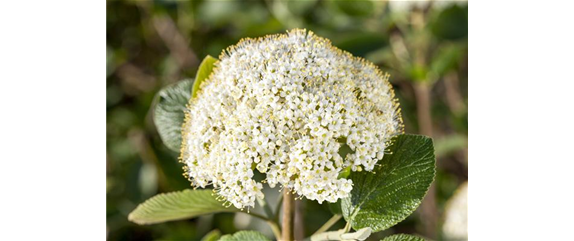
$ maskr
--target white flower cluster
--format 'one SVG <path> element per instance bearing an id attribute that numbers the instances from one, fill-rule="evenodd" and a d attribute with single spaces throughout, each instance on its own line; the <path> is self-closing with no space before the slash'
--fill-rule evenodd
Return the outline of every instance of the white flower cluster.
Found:
<path id="1" fill-rule="evenodd" d="M 182 160 L 186 165 L 186 174 L 196 188 L 212 184 L 219 195 L 237 208 L 253 207 L 257 197 L 263 197 L 262 183 L 267 182 L 272 188 L 277 184 L 311 200 L 334 202 L 347 196 L 352 189 L 353 181 L 337 177 L 343 169 L 349 167 L 354 171 L 371 171 L 378 160 L 383 157 L 386 143 L 395 135 L 402 133 L 402 123 L 399 106 L 387 76 L 371 63 L 336 48 L 327 40 L 305 30 L 295 29 L 285 34 L 268 36 L 257 39 L 246 39 L 222 52 L 210 77 L 203 82 L 197 97 L 190 100 L 183 129 Z M 261 183 L 254 180 L 255 169 L 267 177 Z M 343 157 L 338 153 L 344 144 L 353 151 Z"/>
<path id="2" fill-rule="evenodd" d="M 468 240 L 468 232 L 467 228 L 468 222 L 468 183 L 466 182 L 459 186 L 452 197 L 448 201 L 445 208 L 444 213 L 444 223 L 442 229 L 445 236 L 447 238 L 450 240 Z"/>

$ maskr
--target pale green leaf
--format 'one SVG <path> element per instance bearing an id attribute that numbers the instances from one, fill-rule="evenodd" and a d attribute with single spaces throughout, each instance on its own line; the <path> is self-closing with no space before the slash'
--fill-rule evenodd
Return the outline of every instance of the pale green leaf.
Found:
<path id="1" fill-rule="evenodd" d="M 425 241 L 424 239 L 417 236 L 410 235 L 404 234 L 398 234 L 394 235 L 386 237 L 380 241 Z"/>
<path id="2" fill-rule="evenodd" d="M 258 232 L 254 231 L 240 231 L 232 235 L 225 235 L 221 237 L 220 241 L 266 241 L 270 241 L 269 239 L 262 234 Z"/>
<path id="3" fill-rule="evenodd" d="M 218 60 L 209 55 L 207 55 L 203 60 L 200 65 L 198 69 L 192 91 L 192 97 L 195 98 L 200 88 L 201 83 L 209 77 L 212 72 L 214 65 Z"/>
<path id="4" fill-rule="evenodd" d="M 156 195 L 138 206 L 135 210 L 130 213 L 128 217 L 129 220 L 138 224 L 152 224 L 164 222 L 191 218 L 206 214 L 222 212 L 238 212 L 238 209 L 231 207 L 227 208 L 222 205 L 224 204 L 216 199 L 212 190 L 186 190 Z"/>
<path id="5" fill-rule="evenodd" d="M 428 137 L 416 135 L 401 135 L 394 138 L 392 144 L 386 148 L 386 154 L 377 164 L 372 173 L 365 171 L 351 173 L 349 177 L 354 183 L 353 189 L 349 197 L 342 199 L 342 210 L 345 220 L 350 223 L 354 230 L 358 230 L 369 226 L 375 233 L 395 225 L 410 215 L 420 204 L 434 178 L 435 170 L 435 158 L 432 140 Z"/>
<path id="6" fill-rule="evenodd" d="M 444 156 L 459 150 L 461 150 L 467 147 L 467 137 L 463 135 L 458 134 L 454 134 L 452 135 L 446 136 L 442 138 L 438 139 L 435 140 L 435 155 L 440 158 L 442 156 Z"/>
<path id="7" fill-rule="evenodd" d="M 193 80 L 187 79 L 166 87 L 159 91 L 156 98 L 157 104 L 155 105 L 154 116 L 154 123 L 163 142 L 168 148 L 179 153 L 182 140 L 181 135 L 181 128 L 184 121 L 186 105 L 191 97 L 191 88 Z"/>
<path id="8" fill-rule="evenodd" d="M 219 240 L 221 236 L 221 232 L 220 231 L 216 229 L 217 230 L 213 230 L 206 234 L 201 240 L 202 241 L 215 241 Z"/>

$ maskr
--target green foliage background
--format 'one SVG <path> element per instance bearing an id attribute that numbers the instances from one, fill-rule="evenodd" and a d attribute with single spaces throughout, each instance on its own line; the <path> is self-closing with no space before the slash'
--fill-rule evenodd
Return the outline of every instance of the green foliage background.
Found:
<path id="1" fill-rule="evenodd" d="M 379 1 L 198 1 L 188 2 L 158 0 L 154 1 L 107 1 L 107 12 L 107 222 L 108 240 L 198 240 L 214 228 L 225 234 L 231 234 L 241 229 L 253 229 L 261 227 L 263 233 L 269 233 L 260 222 L 232 213 L 222 213 L 188 220 L 144 226 L 128 222 L 127 215 L 140 203 L 158 193 L 182 190 L 190 187 L 188 182 L 182 175 L 181 165 L 177 161 L 178 155 L 163 144 L 153 123 L 153 112 L 150 108 L 159 89 L 181 80 L 194 77 L 201 60 L 208 54 L 217 57 L 223 49 L 245 37 L 257 37 L 296 28 L 305 28 L 331 40 L 335 46 L 370 60 L 391 74 L 391 80 L 400 102 L 407 133 L 420 133 L 434 137 L 437 160 L 437 171 L 434 194 L 426 197 L 435 201 L 425 212 L 419 211 L 391 229 L 372 235 L 369 239 L 376 240 L 393 233 L 416 233 L 427 237 L 444 238 L 440 228 L 446 202 L 458 186 L 467 181 L 467 58 L 467 25 L 468 13 L 466 3 L 434 2 L 414 2 L 390 3 Z M 306 237 L 311 234 L 331 217 L 328 205 L 307 201 L 303 205 Z M 427 221 L 429 217 L 437 221 L 436 226 L 429 227 Z M 342 228 L 344 224 L 341 219 L 333 228 Z"/>

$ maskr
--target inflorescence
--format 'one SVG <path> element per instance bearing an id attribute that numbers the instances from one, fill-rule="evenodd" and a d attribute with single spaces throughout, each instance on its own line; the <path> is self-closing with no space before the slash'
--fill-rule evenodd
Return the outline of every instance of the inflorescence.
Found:
<path id="1" fill-rule="evenodd" d="M 388 79 L 389 75 L 382 72 L 371 63 L 332 46 L 330 41 L 305 30 L 295 29 L 284 34 L 272 35 L 256 39 L 243 39 L 238 44 L 223 51 L 210 77 L 203 82 L 197 96 L 189 101 L 184 125 L 182 129 L 183 140 L 180 160 L 185 163 L 186 175 L 195 187 L 205 187 L 212 183 L 217 194 L 236 208 L 253 207 L 257 197 L 263 198 L 262 183 L 266 182 L 271 187 L 279 185 L 311 200 L 334 202 L 349 195 L 353 185 L 351 180 L 337 177 L 346 167 L 354 171 L 372 171 L 375 165 L 385 154 L 384 150 L 390 138 L 404 132 L 399 105 Z M 265 175 L 265 179 L 259 182 L 253 179 L 255 170 Z M 345 145 L 353 151 L 341 157 L 340 150 Z"/>

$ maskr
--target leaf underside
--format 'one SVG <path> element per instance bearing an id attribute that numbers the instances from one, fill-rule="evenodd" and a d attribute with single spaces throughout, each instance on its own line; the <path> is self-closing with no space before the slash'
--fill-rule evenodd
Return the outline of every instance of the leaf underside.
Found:
<path id="1" fill-rule="evenodd" d="M 232 235 L 228 234 L 221 237 L 220 241 L 248 241 L 246 240 L 253 241 L 270 241 L 269 239 L 262 234 L 258 232 L 254 231 L 240 231 Z"/>
<path id="2" fill-rule="evenodd" d="M 191 96 L 191 87 L 193 83 L 193 80 L 187 79 L 166 87 L 159 91 L 154 113 L 154 123 L 163 142 L 168 148 L 179 153 L 182 140 L 181 135 L 181 128 L 184 121 L 186 106 Z"/>
<path id="3" fill-rule="evenodd" d="M 130 213 L 128 217 L 129 220 L 138 224 L 152 224 L 164 222 L 191 218 L 206 214 L 222 212 L 238 212 L 239 210 L 233 207 L 225 208 L 222 202 L 216 200 L 213 191 L 208 189 L 202 190 L 187 190 L 156 195 L 138 206 L 135 210 Z"/>

